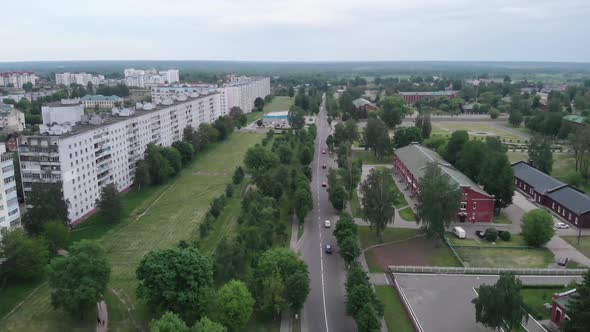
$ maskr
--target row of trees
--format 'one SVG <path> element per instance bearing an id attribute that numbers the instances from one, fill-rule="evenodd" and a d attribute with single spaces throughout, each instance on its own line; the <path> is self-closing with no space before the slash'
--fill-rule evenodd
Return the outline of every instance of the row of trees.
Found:
<path id="1" fill-rule="evenodd" d="M 345 286 L 346 290 L 347 305 L 347 313 L 354 318 L 359 332 L 377 332 L 381 330 L 381 322 L 384 312 L 384 307 L 377 297 L 373 289 L 366 272 L 362 268 L 359 264 L 353 264 L 353 266 L 349 269 Z"/>

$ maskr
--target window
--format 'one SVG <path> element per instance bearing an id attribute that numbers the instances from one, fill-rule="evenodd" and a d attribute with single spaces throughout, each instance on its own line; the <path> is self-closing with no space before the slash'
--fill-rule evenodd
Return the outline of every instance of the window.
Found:
<path id="1" fill-rule="evenodd" d="M 467 203 L 465 202 L 461 202 L 461 210 L 465 210 L 467 206 Z"/>
<path id="2" fill-rule="evenodd" d="M 552 204 L 551 208 L 554 209 L 555 209 L 555 204 L 553 201 Z"/>

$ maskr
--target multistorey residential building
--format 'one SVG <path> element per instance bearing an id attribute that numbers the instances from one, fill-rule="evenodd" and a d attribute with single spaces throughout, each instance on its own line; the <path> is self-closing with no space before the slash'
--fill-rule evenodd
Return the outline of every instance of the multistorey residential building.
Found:
<path id="1" fill-rule="evenodd" d="M 13 105 L 3 104 L 0 100 L 0 131 L 4 133 L 15 132 L 19 132 L 24 130 L 25 126 L 25 118 L 24 113 L 19 111 L 15 109 Z"/>
<path id="2" fill-rule="evenodd" d="M 64 73 L 59 73 L 55 74 L 56 85 L 60 85 L 69 86 L 72 84 L 78 84 L 86 86 L 88 83 L 92 83 L 95 87 L 102 83 L 106 78 L 102 75 L 93 75 L 89 73 L 82 72 L 78 73 L 72 73 L 66 72 Z"/>
<path id="3" fill-rule="evenodd" d="M 16 227 L 20 225 L 20 215 L 19 204 L 17 196 L 17 192 L 14 166 L 13 155 L 6 152 L 6 148 L 4 144 L 0 144 L 0 172 L 1 176 L 0 187 L 0 238 L 1 236 L 2 230 Z"/>
<path id="4" fill-rule="evenodd" d="M 167 99 L 173 99 L 179 96 L 184 95 L 198 95 L 211 93 L 217 91 L 217 86 L 209 84 L 193 84 L 189 85 L 166 85 L 156 86 L 151 88 L 151 92 L 152 102 L 160 103 Z"/>
<path id="5" fill-rule="evenodd" d="M 142 70 L 140 69 L 129 68 L 124 70 L 125 82 L 127 86 L 144 88 L 162 84 L 171 84 L 176 83 L 180 81 L 179 76 L 179 70 L 175 69 L 172 69 L 164 71 L 158 71 L 155 69 Z"/>
<path id="6" fill-rule="evenodd" d="M 263 98 L 270 94 L 270 77 L 248 77 L 242 76 L 238 77 L 234 76 L 230 76 L 230 82 L 222 86 L 219 90 L 221 97 L 222 109 L 229 111 L 232 107 L 239 107 L 246 113 L 251 112 L 254 107 L 254 102 L 257 97 Z"/>
<path id="7" fill-rule="evenodd" d="M 193 98 L 184 95 L 175 100 L 168 100 L 164 105 L 144 104 L 138 103 L 136 109 L 114 109 L 112 114 L 104 115 L 82 116 L 72 127 L 66 123 L 43 128 L 43 134 L 23 136 L 20 141 L 19 151 L 23 187 L 26 198 L 30 192 L 32 183 L 44 181 L 61 183 L 65 200 L 69 202 L 68 217 L 73 224 L 84 219 L 95 210 L 95 202 L 100 196 L 101 187 L 112 182 L 120 192 L 130 187 L 133 183 L 137 161 L 143 158 L 147 145 L 151 143 L 163 146 L 170 146 L 174 142 L 182 139 L 183 129 L 189 125 L 195 128 L 202 123 L 211 123 L 220 116 L 220 94 L 214 93 Z"/>
<path id="8" fill-rule="evenodd" d="M 32 83 L 33 87 L 36 83 L 37 77 L 33 72 L 0 72 L 0 86 L 7 87 L 11 86 L 15 88 L 22 88 L 25 83 Z"/>
<path id="9" fill-rule="evenodd" d="M 81 119 L 82 115 L 84 115 L 84 106 L 78 97 L 73 99 L 63 99 L 59 102 L 55 102 L 46 104 L 41 106 L 43 125 L 62 124 L 67 123 L 74 124 Z"/>

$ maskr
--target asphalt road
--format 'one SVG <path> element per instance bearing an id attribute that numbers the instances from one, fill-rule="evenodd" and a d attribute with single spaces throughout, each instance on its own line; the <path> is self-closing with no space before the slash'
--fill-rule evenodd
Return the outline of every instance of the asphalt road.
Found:
<path id="1" fill-rule="evenodd" d="M 302 331 L 316 332 L 329 331 L 339 332 L 356 331 L 355 323 L 346 313 L 345 293 L 346 267 L 344 262 L 339 255 L 335 239 L 332 234 L 337 218 L 336 212 L 329 201 L 326 188 L 321 187 L 322 182 L 327 182 L 328 169 L 322 169 L 322 164 L 328 167 L 336 167 L 334 160 L 327 154 L 322 154 L 321 150 L 328 150 L 324 140 L 330 133 L 330 127 L 327 122 L 327 114 L 323 106 L 317 121 L 318 132 L 314 159 L 310 166 L 313 174 L 311 186 L 313 194 L 314 208 L 306 219 L 304 226 L 304 234 L 298 246 L 303 260 L 307 263 L 310 274 L 310 284 L 311 290 L 302 312 Z M 325 244 L 331 244 L 334 248 L 333 254 L 325 254 L 324 249 Z M 333 225 L 329 228 L 324 228 L 324 220 L 330 220 Z M 322 105 L 325 106 L 325 97 L 324 99 Z"/>

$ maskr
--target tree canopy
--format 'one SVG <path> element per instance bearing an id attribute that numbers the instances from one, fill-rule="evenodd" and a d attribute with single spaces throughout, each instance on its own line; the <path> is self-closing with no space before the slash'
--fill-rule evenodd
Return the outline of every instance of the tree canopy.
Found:
<path id="1" fill-rule="evenodd" d="M 360 190 L 362 196 L 361 200 L 363 217 L 368 221 L 373 229 L 380 238 L 383 231 L 388 223 L 394 223 L 395 209 L 393 205 L 394 199 L 394 193 L 393 186 L 395 186 L 391 172 L 389 169 L 380 170 L 376 169 L 371 169 L 365 181 L 361 183 Z"/>
<path id="2" fill-rule="evenodd" d="M 254 303 L 255 302 L 250 292 L 244 283 L 240 281 L 233 280 L 226 284 L 217 292 L 216 303 L 216 312 L 220 322 L 227 326 L 232 331 L 241 331 L 247 322 L 248 322 L 253 311 Z"/>
<path id="3" fill-rule="evenodd" d="M 567 307 L 567 313 L 570 319 L 565 321 L 565 332 L 583 332 L 587 331 L 590 324 L 590 269 L 583 275 L 583 281 L 576 285 L 576 292 L 570 296 L 571 298 Z"/>
<path id="4" fill-rule="evenodd" d="M 521 293 L 522 285 L 520 281 L 512 274 L 502 273 L 495 285 L 481 285 L 478 290 L 479 295 L 475 305 L 476 313 L 476 321 L 487 327 L 496 329 L 501 328 L 505 328 L 510 332 L 523 321 L 528 320 L 528 316 L 524 308 L 525 304 Z"/>
<path id="5" fill-rule="evenodd" d="M 0 242 L 0 256 L 6 260 L 1 264 L 0 277 L 6 277 L 11 280 L 17 281 L 30 280 L 42 277 L 45 271 L 45 267 L 48 261 L 49 253 L 46 245 L 42 238 L 28 236 L 21 228 L 3 233 Z"/>
<path id="6" fill-rule="evenodd" d="M 28 233 L 36 235 L 43 231 L 43 226 L 46 222 L 58 220 L 68 223 L 68 204 L 63 197 L 62 186 L 60 182 L 55 183 L 43 182 L 37 183 L 33 182 L 31 186 L 31 191 L 27 196 L 27 204 L 33 206 L 27 209 L 22 219 L 23 226 Z"/>
<path id="7" fill-rule="evenodd" d="M 549 212 L 544 209 L 535 209 L 526 213 L 522 218 L 522 235 L 529 246 L 539 247 L 547 243 L 552 238 L 555 233 L 553 226 L 553 219 L 550 212 Z"/>
<path id="8" fill-rule="evenodd" d="M 115 185 L 115 184 L 111 183 L 101 188 L 101 193 L 100 198 L 97 202 L 97 207 L 99 207 L 101 214 L 107 222 L 114 223 L 118 222 L 122 219 L 124 215 L 124 211 L 123 202 L 118 190 Z"/>

